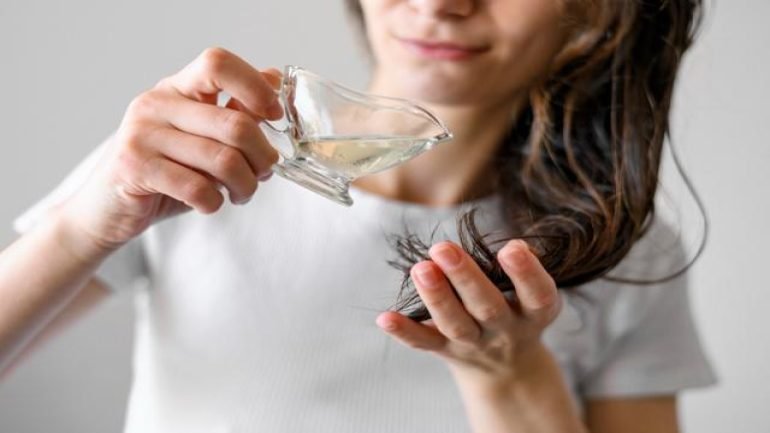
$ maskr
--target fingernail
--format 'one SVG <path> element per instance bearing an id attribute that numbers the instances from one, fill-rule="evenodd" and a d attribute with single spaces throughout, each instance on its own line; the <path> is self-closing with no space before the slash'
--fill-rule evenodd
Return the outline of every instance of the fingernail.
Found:
<path id="1" fill-rule="evenodd" d="M 244 205 L 250 202 L 251 198 L 251 196 L 244 198 L 239 201 L 235 201 L 234 204 L 239 205 Z"/>
<path id="2" fill-rule="evenodd" d="M 416 267 L 414 269 L 414 275 L 418 282 L 420 284 L 424 286 L 435 286 L 438 282 L 438 277 L 435 271 L 431 267 L 427 265 Z"/>
<path id="3" fill-rule="evenodd" d="M 376 320 L 377 325 L 381 328 L 387 331 L 392 331 L 396 329 L 397 327 L 395 323 L 384 318 L 384 315 L 380 315 Z"/>
<path id="4" fill-rule="evenodd" d="M 258 178 L 259 181 L 266 181 L 272 177 L 273 173 L 274 172 L 270 171 Z"/>
<path id="5" fill-rule="evenodd" d="M 524 264 L 526 263 L 527 257 L 526 249 L 528 248 L 523 241 L 516 241 L 506 246 L 501 251 L 499 259 L 507 266 L 516 269 L 520 268 Z"/>
<path id="6" fill-rule="evenodd" d="M 446 246 L 441 246 L 435 249 L 433 258 L 438 262 L 440 266 L 451 268 L 459 265 L 461 261 L 461 257 L 459 253 L 455 248 L 451 246 L 445 245 Z"/>

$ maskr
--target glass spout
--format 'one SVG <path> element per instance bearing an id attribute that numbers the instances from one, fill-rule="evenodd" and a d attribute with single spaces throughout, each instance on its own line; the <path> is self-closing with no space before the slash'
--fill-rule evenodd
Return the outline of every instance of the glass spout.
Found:
<path id="1" fill-rule="evenodd" d="M 289 140 L 291 149 L 287 151 L 278 150 L 283 159 L 273 167 L 276 173 L 342 204 L 349 205 L 353 202 L 347 192 L 350 182 L 356 178 L 381 171 L 403 163 L 443 142 L 452 139 L 452 134 L 438 118 L 426 109 L 406 99 L 367 94 L 350 89 L 296 66 L 286 66 L 278 97 L 284 108 L 286 127 L 282 128 L 268 121 L 263 122 L 271 135 L 281 135 Z"/>

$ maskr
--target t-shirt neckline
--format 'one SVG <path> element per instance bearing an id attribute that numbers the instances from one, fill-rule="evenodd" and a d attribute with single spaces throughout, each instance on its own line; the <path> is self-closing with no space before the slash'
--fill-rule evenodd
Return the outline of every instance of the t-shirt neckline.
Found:
<path id="1" fill-rule="evenodd" d="M 407 211 L 412 213 L 441 216 L 453 215 L 465 210 L 469 210 L 475 207 L 482 209 L 487 209 L 491 206 L 498 204 L 501 198 L 500 194 L 496 192 L 479 198 L 452 205 L 432 206 L 416 203 L 396 200 L 367 191 L 351 184 L 349 188 L 349 192 L 354 201 L 353 208 L 358 204 L 374 205 L 380 208 L 385 208 L 397 211 Z"/>

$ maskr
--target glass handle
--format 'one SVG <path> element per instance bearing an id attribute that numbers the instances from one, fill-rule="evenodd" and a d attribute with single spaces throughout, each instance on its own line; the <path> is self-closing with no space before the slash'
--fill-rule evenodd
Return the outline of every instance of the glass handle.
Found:
<path id="1" fill-rule="evenodd" d="M 277 127 L 267 120 L 263 120 L 259 122 L 267 128 L 259 128 L 263 130 L 262 131 L 267 133 L 267 135 L 272 137 L 277 140 L 286 139 L 291 125 L 287 125 L 285 128 L 281 129 Z M 281 161 L 280 161 L 275 165 L 281 165 L 282 161 L 290 158 L 290 156 L 287 156 L 284 151 L 283 151 L 275 145 L 271 144 L 281 157 Z M 271 141 L 270 137 L 268 137 L 268 141 Z"/>
<path id="2" fill-rule="evenodd" d="M 275 125 L 270 120 L 262 119 L 261 123 L 267 128 L 259 128 L 268 135 L 277 140 L 284 140 L 290 136 L 289 134 L 291 127 L 286 113 L 284 113 L 284 117 L 286 117 L 287 121 L 286 125 L 282 128 Z M 292 157 L 288 155 L 275 144 L 271 143 L 273 147 L 279 154 L 281 158 L 274 166 L 283 166 L 284 161 Z M 283 77 L 280 89 L 273 89 L 278 101 L 284 106 L 285 102 L 283 95 Z M 292 147 L 295 146 L 291 142 Z"/>
<path id="3" fill-rule="evenodd" d="M 289 126 L 287 125 L 285 129 L 280 129 L 273 125 L 270 121 L 266 120 L 262 120 L 262 123 L 267 126 L 270 130 L 277 134 L 285 135 L 288 131 L 289 130 Z"/>

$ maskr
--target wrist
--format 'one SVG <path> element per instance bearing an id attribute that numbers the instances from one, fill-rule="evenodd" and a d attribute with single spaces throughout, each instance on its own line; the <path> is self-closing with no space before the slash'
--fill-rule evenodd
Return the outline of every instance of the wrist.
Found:
<path id="1" fill-rule="evenodd" d="M 89 266 L 97 264 L 118 248 L 117 246 L 108 245 L 99 241 L 85 230 L 83 230 L 67 212 L 60 208 L 54 211 L 54 215 L 52 219 L 51 229 L 54 237 L 58 245 L 74 259 L 84 265 Z"/>
<path id="2" fill-rule="evenodd" d="M 471 393 L 479 397 L 494 399 L 495 398 L 511 398 L 514 394 L 534 385 L 543 383 L 544 378 L 556 376 L 560 377 L 561 372 L 555 360 L 550 352 L 541 342 L 537 341 L 518 353 L 515 360 L 502 371 L 492 371 L 460 365 L 450 365 L 450 369 L 462 393 Z"/>
<path id="3" fill-rule="evenodd" d="M 464 370 L 452 367 L 452 372 L 456 380 L 467 414 L 475 432 L 505 432 L 514 431 L 543 432 L 586 432 L 578 408 L 570 393 L 559 366 L 552 354 L 542 343 L 538 342 L 525 352 L 521 353 L 512 367 L 510 374 L 483 374 L 478 371 Z"/>

